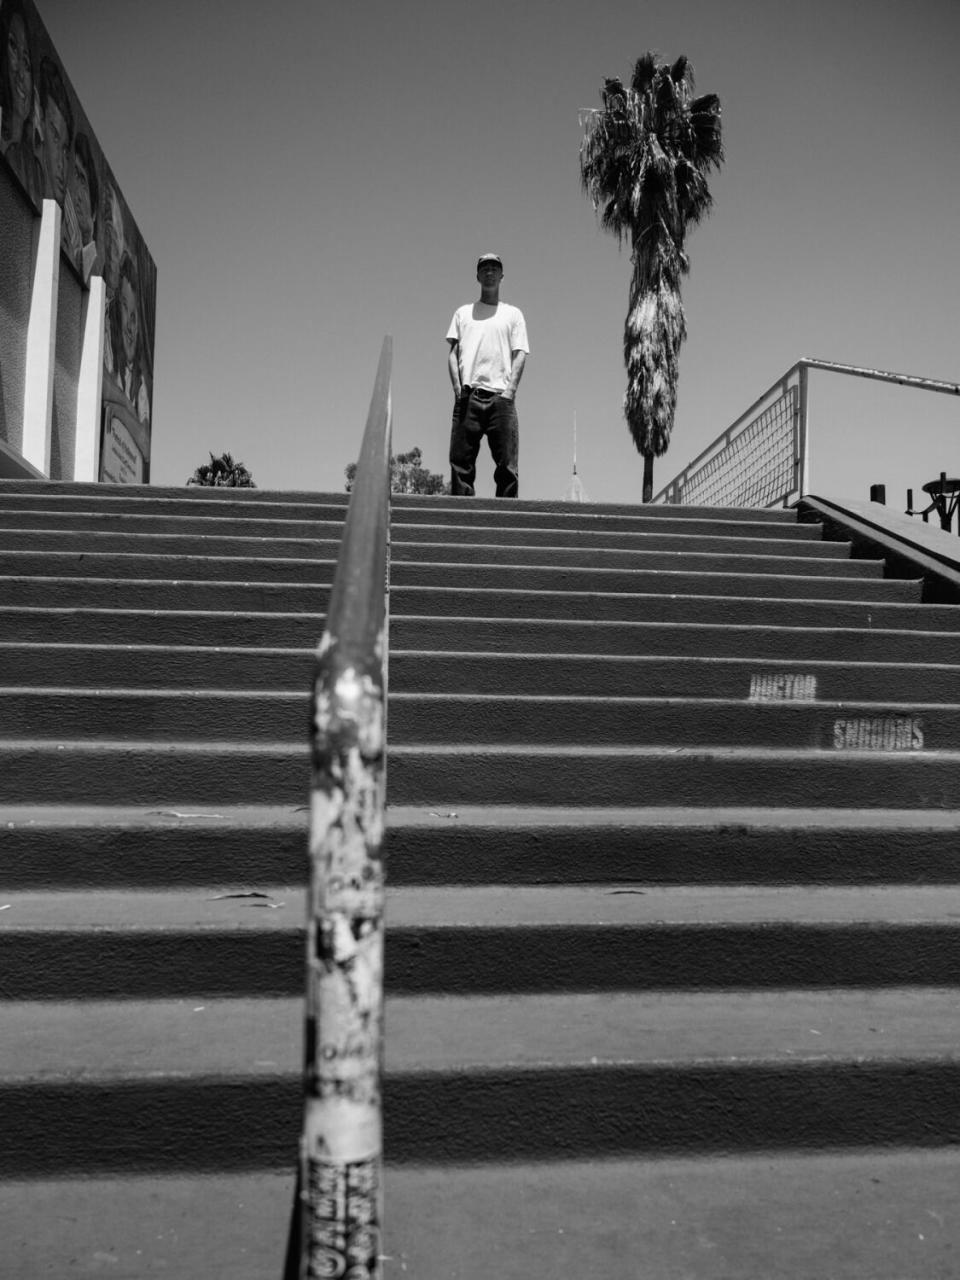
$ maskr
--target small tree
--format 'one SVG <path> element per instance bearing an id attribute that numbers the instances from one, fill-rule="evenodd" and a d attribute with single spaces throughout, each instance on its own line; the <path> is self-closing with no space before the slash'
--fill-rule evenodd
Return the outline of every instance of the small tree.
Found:
<path id="1" fill-rule="evenodd" d="M 391 477 L 391 492 L 399 494 L 448 494 L 450 490 L 449 482 L 444 480 L 441 474 L 431 472 L 422 465 L 422 451 L 418 446 L 404 454 L 391 455 L 390 461 Z M 358 464 L 354 461 L 345 468 L 346 492 L 352 492 Z"/>
<path id="2" fill-rule="evenodd" d="M 188 486 L 194 485 L 216 487 L 256 487 L 251 474 L 242 462 L 236 461 L 227 452 L 218 457 L 210 453 L 210 463 L 200 465 L 186 482 Z"/>

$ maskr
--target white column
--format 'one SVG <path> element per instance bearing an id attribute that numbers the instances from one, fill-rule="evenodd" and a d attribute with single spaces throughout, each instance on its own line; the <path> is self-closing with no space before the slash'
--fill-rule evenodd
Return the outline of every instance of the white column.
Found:
<path id="1" fill-rule="evenodd" d="M 89 281 L 89 290 L 84 299 L 85 313 L 77 398 L 77 413 L 74 476 L 75 481 L 96 482 L 98 477 L 101 413 L 104 331 L 106 296 L 104 278 L 94 275 Z"/>
<path id="2" fill-rule="evenodd" d="M 27 338 L 22 453 L 25 459 L 45 475 L 49 477 L 60 254 L 61 210 L 54 200 L 44 199 L 33 284 Z"/>

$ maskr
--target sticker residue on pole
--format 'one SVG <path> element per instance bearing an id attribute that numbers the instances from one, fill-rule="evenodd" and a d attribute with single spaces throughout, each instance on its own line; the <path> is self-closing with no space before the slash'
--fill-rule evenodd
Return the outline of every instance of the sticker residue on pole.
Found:
<path id="1" fill-rule="evenodd" d="M 321 1161 L 311 1161 L 309 1194 L 313 1209 L 311 1232 L 311 1276 L 348 1277 L 352 1280 L 365 1280 L 380 1275 L 380 1193 L 378 1159 L 339 1166 Z"/>

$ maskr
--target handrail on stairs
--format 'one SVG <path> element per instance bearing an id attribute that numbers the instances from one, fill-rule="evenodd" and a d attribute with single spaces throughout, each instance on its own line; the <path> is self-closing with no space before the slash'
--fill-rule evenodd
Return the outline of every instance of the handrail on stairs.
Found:
<path id="1" fill-rule="evenodd" d="M 296 1192 L 283 1280 L 350 1274 L 381 1277 L 382 1187 L 382 1116 L 384 880 L 382 853 L 386 772 L 386 730 L 392 338 L 384 339 L 330 597 L 324 633 L 317 650 L 310 725 L 312 768 L 309 837 L 310 872 L 307 919 L 304 1100 Z"/>
<path id="2" fill-rule="evenodd" d="M 801 358 L 702 452 L 654 496 L 651 502 L 690 505 L 745 507 L 790 506 L 809 491 L 810 457 L 808 414 L 808 382 L 810 370 L 820 370 L 958 396 L 960 384 L 810 358 Z"/>

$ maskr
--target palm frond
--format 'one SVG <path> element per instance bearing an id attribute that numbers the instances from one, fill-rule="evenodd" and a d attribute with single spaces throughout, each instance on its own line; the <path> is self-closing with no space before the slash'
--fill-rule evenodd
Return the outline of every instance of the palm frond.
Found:
<path id="1" fill-rule="evenodd" d="M 665 69 L 661 69 L 656 79 L 655 92 L 656 103 L 659 119 L 658 123 L 667 124 L 671 115 L 677 112 L 680 100 L 677 86 L 669 74 L 665 74 Z"/>
<path id="2" fill-rule="evenodd" d="M 656 73 L 657 66 L 656 55 L 650 52 L 646 52 L 636 60 L 631 79 L 631 87 L 636 94 L 644 94 L 652 83 Z"/>
<path id="3" fill-rule="evenodd" d="M 703 166 L 719 168 L 723 160 L 721 109 L 720 101 L 716 94 L 709 94 L 696 98 L 690 105 L 690 123 L 697 154 Z"/>
<path id="4" fill-rule="evenodd" d="M 624 87 L 622 81 L 616 78 L 613 78 L 604 80 L 604 86 L 601 95 L 605 108 L 612 109 L 615 103 L 620 100 L 626 101 L 626 97 Z"/>

